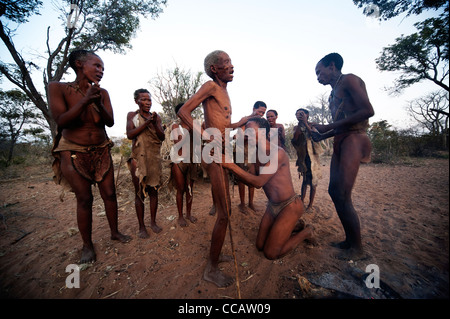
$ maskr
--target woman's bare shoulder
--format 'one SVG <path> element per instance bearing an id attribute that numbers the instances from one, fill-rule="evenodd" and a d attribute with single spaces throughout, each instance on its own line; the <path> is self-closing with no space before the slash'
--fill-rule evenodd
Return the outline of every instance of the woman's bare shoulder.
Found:
<path id="1" fill-rule="evenodd" d="M 48 85 L 49 89 L 56 89 L 66 87 L 70 84 L 66 82 L 52 81 L 53 82 L 49 82 Z"/>

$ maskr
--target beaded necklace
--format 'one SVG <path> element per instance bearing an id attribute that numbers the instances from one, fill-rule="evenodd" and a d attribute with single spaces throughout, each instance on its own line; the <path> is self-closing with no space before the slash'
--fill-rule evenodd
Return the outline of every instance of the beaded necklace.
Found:
<path id="1" fill-rule="evenodd" d="M 77 92 L 81 94 L 84 98 L 86 95 L 81 89 L 78 83 L 76 82 L 70 82 L 72 83 L 68 83 L 68 86 L 73 89 Z M 100 113 L 98 106 L 94 103 L 89 104 L 94 108 L 94 110 Z"/>
<path id="2" fill-rule="evenodd" d="M 334 107 L 335 105 L 335 91 L 343 75 L 342 73 L 341 73 L 332 90 L 330 94 L 329 103 L 331 104 L 332 102 Z M 344 101 L 342 100 L 336 111 L 333 121 L 336 121 L 341 112 L 344 105 Z"/>

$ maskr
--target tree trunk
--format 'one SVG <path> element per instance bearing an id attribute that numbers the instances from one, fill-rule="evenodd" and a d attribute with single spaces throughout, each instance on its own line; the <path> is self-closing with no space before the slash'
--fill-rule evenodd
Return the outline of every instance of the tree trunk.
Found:
<path id="1" fill-rule="evenodd" d="M 16 78 L 6 67 L 2 67 L 1 71 L 9 81 L 19 87 L 30 99 L 37 108 L 41 111 L 49 125 L 53 139 L 56 135 L 56 124 L 51 115 L 51 113 L 46 102 L 35 86 L 25 62 L 17 51 L 8 34 L 6 34 L 2 23 L 0 20 L 0 37 L 7 48 L 19 69 L 21 74 L 20 79 Z"/>

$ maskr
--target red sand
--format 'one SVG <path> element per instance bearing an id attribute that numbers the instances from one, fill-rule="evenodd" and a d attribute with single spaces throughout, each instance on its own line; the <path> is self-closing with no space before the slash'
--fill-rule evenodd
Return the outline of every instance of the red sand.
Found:
<path id="1" fill-rule="evenodd" d="M 256 214 L 242 215 L 237 208 L 239 201 L 237 186 L 231 191 L 233 204 L 232 227 L 239 273 L 241 297 L 249 299 L 268 298 L 272 299 L 313 298 L 449 298 L 449 161 L 440 159 L 414 159 L 410 165 L 394 165 L 368 164 L 361 167 L 353 194 L 354 205 L 361 218 L 363 242 L 369 258 L 358 261 L 344 261 L 336 258 L 339 249 L 329 246 L 330 242 L 343 240 L 343 231 L 327 191 L 329 171 L 329 158 L 323 158 L 323 177 L 320 181 L 316 198 L 316 211 L 303 216 L 304 221 L 315 226 L 316 245 L 302 243 L 291 253 L 277 261 L 267 260 L 254 246 L 260 220 L 266 206 L 266 198 L 262 190 L 256 190 L 255 201 L 257 210 Z M 65 270 L 69 264 L 76 264 L 80 257 L 81 240 L 76 226 L 74 194 L 67 194 L 64 202 L 59 202 L 60 188 L 52 182 L 50 167 L 29 167 L 23 176 L 32 176 L 0 181 L 0 297 L 5 298 L 199 298 L 237 298 L 236 285 L 221 289 L 202 279 L 215 217 L 208 215 L 211 204 L 210 183 L 200 182 L 194 185 L 193 214 L 199 221 L 183 229 L 177 225 L 177 212 L 174 203 L 160 201 L 157 221 L 164 231 L 145 240 L 137 237 L 137 220 L 134 209 L 134 195 L 128 170 L 122 166 L 118 190 L 120 231 L 134 236 L 128 245 L 109 240 L 109 230 L 100 196 L 95 188 L 93 236 L 98 260 L 80 273 L 80 288 L 66 288 L 66 279 L 69 274 Z M 382 288 L 369 290 L 361 277 L 370 263 L 379 266 Z M 234 276 L 234 262 L 223 263 L 223 271 Z M 296 189 L 300 193 L 300 184 L 293 162 L 291 170 Z M 223 252 L 231 255 L 228 233 Z M 146 220 L 149 224 L 148 203 L 146 201 Z"/>

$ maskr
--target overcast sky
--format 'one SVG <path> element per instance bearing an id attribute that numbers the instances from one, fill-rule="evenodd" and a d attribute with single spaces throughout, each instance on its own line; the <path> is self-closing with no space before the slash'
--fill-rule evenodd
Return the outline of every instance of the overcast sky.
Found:
<path id="1" fill-rule="evenodd" d="M 437 13 L 430 11 L 420 16 L 400 17 L 383 22 L 364 16 L 351 0 L 280 0 L 276 1 L 256 0 L 169 0 L 168 5 L 158 19 L 141 19 L 141 28 L 131 43 L 133 48 L 123 55 L 106 52 L 98 52 L 105 64 L 105 73 L 100 85 L 110 92 L 116 123 L 108 132 L 111 137 L 121 137 L 125 135 L 126 113 L 138 109 L 133 99 L 133 91 L 139 88 L 150 88 L 148 83 L 159 72 L 174 68 L 176 63 L 181 68 L 194 72 L 203 71 L 203 60 L 208 53 L 218 49 L 226 51 L 230 56 L 235 69 L 234 80 L 227 85 L 232 104 L 232 121 L 236 122 L 242 117 L 249 114 L 255 101 L 260 100 L 279 113 L 278 123 L 288 124 L 295 121 L 295 111 L 313 102 L 322 94 L 329 94 L 331 88 L 318 84 L 314 71 L 316 63 L 325 55 L 332 52 L 339 52 L 344 58 L 343 73 L 354 73 L 364 80 L 376 114 L 370 122 L 385 120 L 395 128 L 405 128 L 414 124 L 405 111 L 408 102 L 438 88 L 434 85 L 424 82 L 407 89 L 401 96 L 392 97 L 383 88 L 392 86 L 397 74 L 377 71 L 375 61 L 383 48 L 394 43 L 397 37 L 415 32 L 414 23 Z M 44 0 L 44 9 L 41 16 L 33 17 L 30 22 L 19 27 L 14 42 L 26 58 L 35 53 L 35 61 L 39 62 L 38 54 L 45 55 L 46 28 L 51 25 L 51 44 L 53 49 L 61 38 L 60 23 L 54 10 L 54 1 Z M 10 59 L 3 42 L 0 46 L 0 56 L 2 60 Z M 35 84 L 42 88 L 42 76 L 39 72 L 34 75 Z M 5 78 L 0 86 L 4 90 L 13 88 Z M 153 111 L 162 111 L 162 107 L 154 101 Z M 64 79 L 71 82 L 75 77 L 72 73 Z M 45 65 L 43 59 L 40 65 Z"/>

